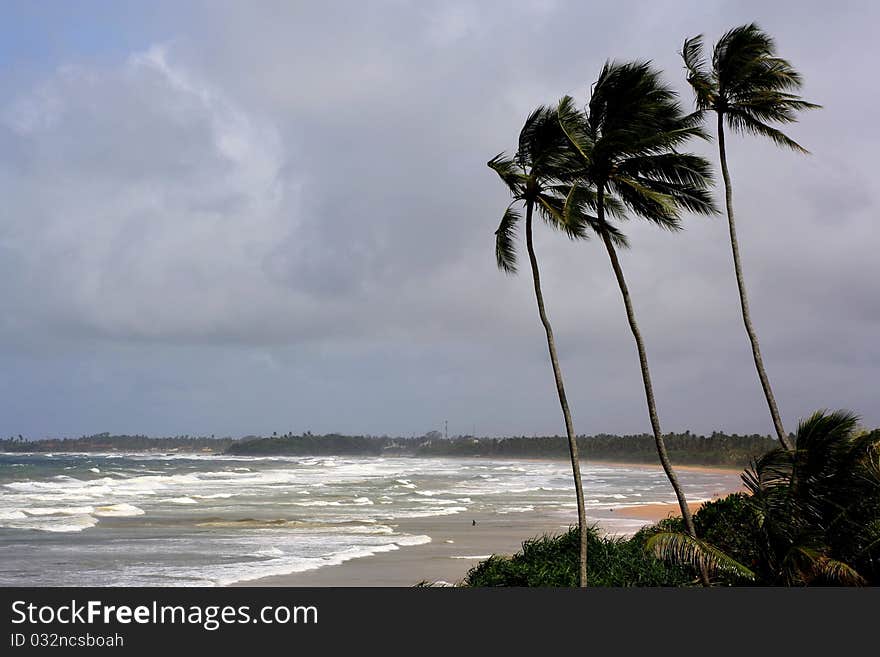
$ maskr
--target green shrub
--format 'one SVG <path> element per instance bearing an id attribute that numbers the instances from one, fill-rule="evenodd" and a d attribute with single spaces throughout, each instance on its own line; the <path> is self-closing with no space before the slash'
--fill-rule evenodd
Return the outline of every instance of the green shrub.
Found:
<path id="1" fill-rule="evenodd" d="M 762 558 L 760 547 L 763 539 L 760 529 L 759 516 L 754 506 L 749 503 L 749 497 L 743 493 L 736 493 L 705 503 L 694 515 L 694 522 L 697 534 L 701 539 L 718 548 L 735 560 L 753 570 L 758 569 Z M 749 584 L 749 580 L 728 575 L 721 578 L 722 583 L 742 585 Z"/>
<path id="2" fill-rule="evenodd" d="M 841 585 L 875 585 L 880 583 L 880 432 L 856 433 L 857 417 L 849 411 L 818 411 L 799 424 L 793 451 L 778 446 L 758 458 L 741 475 L 748 494 L 734 494 L 706 505 L 694 516 L 699 541 L 676 530 L 650 538 L 651 549 L 670 563 L 708 567 L 720 582 L 743 585 L 745 576 L 758 585 L 794 586 Z"/>
<path id="3" fill-rule="evenodd" d="M 474 587 L 506 586 L 529 587 L 575 587 L 578 582 L 578 563 L 579 531 L 577 526 L 560 535 L 546 535 L 523 542 L 521 551 L 509 557 L 494 555 L 471 569 L 464 580 L 464 585 Z M 688 568 L 665 564 L 644 550 L 645 534 L 641 533 L 630 539 L 609 536 L 600 537 L 595 527 L 589 530 L 587 567 L 589 586 L 682 586 L 693 582 L 693 574 Z"/>

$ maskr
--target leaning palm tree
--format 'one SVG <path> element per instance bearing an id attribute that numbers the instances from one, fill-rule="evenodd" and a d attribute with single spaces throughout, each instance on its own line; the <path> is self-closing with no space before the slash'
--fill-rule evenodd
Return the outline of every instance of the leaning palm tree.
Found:
<path id="1" fill-rule="evenodd" d="M 496 258 L 498 267 L 508 273 L 516 273 L 516 235 L 522 216 L 513 206 L 522 203 L 525 207 L 525 237 L 540 320 L 544 328 L 552 367 L 568 440 L 577 501 L 580 538 L 579 545 L 579 581 L 581 588 L 587 585 L 586 561 L 588 532 L 578 450 L 573 423 L 566 395 L 553 332 L 546 311 L 532 235 L 532 224 L 534 209 L 550 225 L 564 230 L 573 238 L 584 237 L 584 229 L 577 220 L 577 202 L 564 183 L 566 167 L 563 158 L 565 138 L 561 130 L 554 110 L 541 106 L 529 116 L 520 134 L 517 153 L 511 159 L 501 153 L 487 163 L 500 177 L 511 193 L 513 200 L 505 212 L 496 233 Z"/>
<path id="2" fill-rule="evenodd" d="M 672 89 L 663 83 L 648 62 L 611 63 L 605 65 L 592 91 L 588 106 L 582 112 L 576 108 L 571 97 L 562 98 L 558 107 L 559 121 L 570 145 L 571 157 L 575 164 L 570 172 L 582 206 L 595 208 L 595 215 L 579 223 L 593 229 L 604 242 L 622 296 L 628 321 L 637 349 L 650 421 L 660 461 L 678 500 L 687 533 L 696 536 L 690 509 L 668 456 L 660 426 L 645 346 L 635 315 L 633 304 L 616 249 L 626 245 L 625 239 L 609 220 L 633 214 L 668 230 L 679 230 L 681 210 L 707 214 L 716 212 L 708 190 L 711 183 L 710 165 L 705 159 L 696 155 L 678 152 L 678 148 L 694 137 L 705 138 L 697 117 L 684 114 Z"/>
<path id="3" fill-rule="evenodd" d="M 688 80 L 695 94 L 698 112 L 713 111 L 717 114 L 717 130 L 721 169 L 725 187 L 725 197 L 731 246 L 744 326 L 749 339 L 758 375 L 779 441 L 787 450 L 794 447 L 785 431 L 763 361 L 757 336 L 751 318 L 743 274 L 733 208 L 731 182 L 727 161 L 724 128 L 725 124 L 734 132 L 767 137 L 777 144 L 805 154 L 805 149 L 770 123 L 787 124 L 797 121 L 797 111 L 818 108 L 815 104 L 807 102 L 793 92 L 799 89 L 802 83 L 801 77 L 786 60 L 776 56 L 773 39 L 753 23 L 728 30 L 715 45 L 710 66 L 703 57 L 702 35 L 686 40 L 681 53 L 688 73 Z"/>

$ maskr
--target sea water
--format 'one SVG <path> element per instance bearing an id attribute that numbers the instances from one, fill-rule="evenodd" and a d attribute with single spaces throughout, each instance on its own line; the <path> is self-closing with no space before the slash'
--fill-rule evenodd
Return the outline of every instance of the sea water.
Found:
<path id="1" fill-rule="evenodd" d="M 431 542 L 430 533 L 409 533 L 398 528 L 399 520 L 474 512 L 503 515 L 538 511 L 559 516 L 561 522 L 577 522 L 569 462 L 453 458 L 305 457 L 250 457 L 178 453 L 0 454 L 0 586 L 213 586 L 337 565 L 348 560 Z M 656 467 L 588 465 L 583 470 L 589 516 L 600 517 L 609 507 L 674 502 L 675 498 L 662 470 Z M 732 472 L 684 471 L 679 473 L 690 501 L 700 501 L 737 487 L 738 475 Z M 602 524 L 626 532 L 645 522 L 612 519 L 605 512 Z"/>

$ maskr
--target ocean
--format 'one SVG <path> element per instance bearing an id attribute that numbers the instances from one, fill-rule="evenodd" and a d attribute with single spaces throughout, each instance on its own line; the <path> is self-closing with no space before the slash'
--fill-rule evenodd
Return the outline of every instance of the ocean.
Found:
<path id="1" fill-rule="evenodd" d="M 398 520 L 474 512 L 504 515 L 536 511 L 558 515 L 561 522 L 577 522 L 569 462 L 555 461 L 398 457 L 250 457 L 177 453 L 1 454 L 0 459 L 0 586 L 215 586 L 338 565 L 348 560 L 431 542 L 432 536 L 399 531 Z M 676 501 L 664 474 L 658 467 L 589 464 L 582 468 L 589 516 L 598 517 L 606 508 Z M 736 472 L 686 470 L 678 473 L 690 501 L 699 501 L 736 488 L 740 480 Z M 631 532 L 644 522 L 609 519 L 606 513 L 601 522 L 608 531 Z"/>

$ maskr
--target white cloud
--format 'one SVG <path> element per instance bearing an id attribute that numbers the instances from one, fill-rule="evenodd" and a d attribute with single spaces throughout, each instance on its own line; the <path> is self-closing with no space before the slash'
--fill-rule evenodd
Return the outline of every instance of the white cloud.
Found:
<path id="1" fill-rule="evenodd" d="M 3 244 L 23 265 L 22 277 L 30 295 L 16 311 L 81 329 L 125 337 L 157 337 L 222 334 L 251 323 L 248 313 L 265 320 L 282 305 L 296 302 L 290 291 L 275 285 L 265 272 L 264 261 L 273 247 L 297 229 L 299 182 L 291 171 L 278 130 L 268 118 L 247 111 L 208 81 L 192 75 L 161 46 L 155 46 L 118 66 L 99 70 L 65 70 L 14 102 L 6 124 L 16 131 L 20 159 L 4 172 L 4 195 L 15 212 L 3 226 Z"/>

